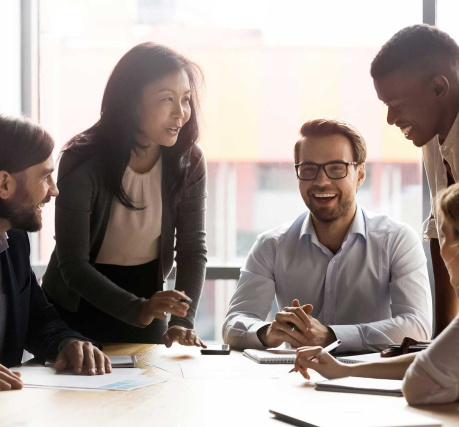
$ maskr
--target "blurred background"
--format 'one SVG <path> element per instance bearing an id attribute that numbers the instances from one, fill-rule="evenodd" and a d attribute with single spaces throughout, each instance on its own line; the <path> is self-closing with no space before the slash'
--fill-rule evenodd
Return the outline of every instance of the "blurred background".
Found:
<path id="1" fill-rule="evenodd" d="M 27 114 L 42 123 L 56 141 L 55 159 L 65 142 L 97 121 L 104 87 L 113 67 L 125 52 L 138 43 L 152 41 L 167 45 L 198 63 L 204 72 L 205 84 L 202 94 L 203 130 L 200 142 L 207 157 L 209 174 L 207 223 L 210 275 L 205 285 L 195 328 L 204 340 L 221 340 L 221 326 L 237 282 L 238 272 L 258 234 L 295 218 L 306 209 L 299 194 L 293 164 L 293 148 L 303 121 L 320 117 L 337 117 L 348 121 L 361 131 L 368 144 L 367 179 L 358 194 L 358 202 L 368 209 L 388 214 L 395 219 L 410 224 L 420 235 L 426 200 L 420 150 L 404 139 L 401 131 L 386 124 L 386 108 L 377 98 L 369 71 L 371 61 L 382 45 L 396 32 L 406 26 L 423 22 L 427 4 L 436 13 L 438 26 L 459 39 L 459 30 L 454 19 L 459 9 L 456 0 L 282 0 L 91 0 L 0 0 L 0 114 Z M 54 209 L 50 205 L 44 212 L 44 226 L 40 234 L 32 235 L 32 262 L 42 272 L 54 247 Z"/>

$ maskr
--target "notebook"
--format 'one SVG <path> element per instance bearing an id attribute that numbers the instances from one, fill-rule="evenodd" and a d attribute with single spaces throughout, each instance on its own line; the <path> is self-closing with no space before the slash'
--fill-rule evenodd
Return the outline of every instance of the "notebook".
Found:
<path id="1" fill-rule="evenodd" d="M 402 396 L 402 381 L 400 380 L 377 379 L 357 377 L 344 377 L 346 378 L 341 378 L 316 382 L 315 389 L 321 391 L 330 391 L 354 393 L 367 394 L 374 394 L 392 396 Z"/>
<path id="2" fill-rule="evenodd" d="M 441 427 L 442 423 L 438 420 L 423 416 L 407 411 L 389 411 L 378 413 L 377 416 L 370 410 L 363 408 L 355 407 L 349 407 L 345 408 L 327 403 L 326 405 L 314 404 L 316 405 L 278 405 L 274 408 L 269 410 L 276 418 L 294 425 L 312 427 L 417 427 Z"/>
<path id="3" fill-rule="evenodd" d="M 338 361 L 348 364 L 353 364 L 366 362 L 381 361 L 381 355 L 378 351 L 377 353 L 371 353 L 349 356 L 338 356 L 340 355 L 335 356 Z"/>
<path id="4" fill-rule="evenodd" d="M 264 350 L 246 349 L 243 353 L 244 356 L 257 363 L 264 364 L 294 364 L 296 356 L 296 350 L 292 349 L 270 349 Z"/>
<path id="5" fill-rule="evenodd" d="M 121 356 L 109 356 L 110 361 L 113 368 L 136 368 L 137 366 L 137 359 L 135 355 L 125 355 Z"/>

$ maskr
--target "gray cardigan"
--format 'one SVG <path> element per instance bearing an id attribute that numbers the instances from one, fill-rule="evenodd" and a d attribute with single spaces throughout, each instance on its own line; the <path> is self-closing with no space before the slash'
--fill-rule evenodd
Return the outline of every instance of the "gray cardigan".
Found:
<path id="1" fill-rule="evenodd" d="M 101 247 L 109 220 L 113 196 L 103 183 L 99 159 L 91 158 L 78 165 L 78 155 L 70 152 L 64 152 L 60 161 L 57 185 L 60 193 L 56 200 L 55 224 L 56 244 L 43 279 L 43 287 L 55 301 L 71 312 L 77 311 L 81 297 L 108 314 L 132 325 L 139 326 L 138 318 L 144 298 L 140 298 L 120 288 L 95 269 L 94 265 Z M 193 300 L 186 318 L 172 316 L 169 326 L 178 325 L 188 328 L 193 328 L 194 320 L 204 281 L 207 251 L 205 238 L 206 180 L 207 176 L 205 159 L 200 146 L 195 146 L 189 151 L 190 169 L 183 190 L 172 199 L 170 189 L 172 178 L 165 163 L 163 167 L 161 188 L 162 194 L 162 216 L 159 279 L 163 284 L 172 269 L 175 249 L 175 259 L 177 267 L 175 289 L 183 291 Z M 163 162 L 167 161 L 167 156 L 163 154 Z"/>

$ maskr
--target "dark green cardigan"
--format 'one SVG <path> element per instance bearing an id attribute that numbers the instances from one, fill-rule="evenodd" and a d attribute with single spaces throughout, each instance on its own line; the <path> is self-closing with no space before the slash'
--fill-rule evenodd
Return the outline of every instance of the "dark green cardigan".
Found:
<path id="1" fill-rule="evenodd" d="M 56 244 L 43 279 L 43 287 L 55 301 L 71 312 L 76 312 L 81 298 L 85 298 L 89 302 L 101 310 L 131 325 L 139 326 L 138 319 L 144 298 L 140 298 L 120 288 L 96 270 L 94 265 L 101 247 L 109 220 L 113 196 L 108 191 L 103 182 L 99 159 L 91 158 L 78 165 L 78 155 L 65 151 L 60 161 L 57 185 L 59 190 L 59 195 L 56 200 L 55 224 Z M 193 328 L 196 311 L 204 282 L 207 250 L 205 238 L 206 180 L 207 176 L 205 159 L 200 146 L 195 146 L 189 151 L 190 168 L 183 191 L 172 198 L 170 189 L 171 179 L 167 166 L 167 154 L 163 149 L 163 162 L 161 187 L 162 195 L 162 217 L 159 279 L 163 284 L 172 269 L 175 249 L 175 258 L 177 267 L 175 289 L 183 291 L 193 300 L 186 318 L 172 316 L 169 326 L 178 325 L 188 328 Z"/>

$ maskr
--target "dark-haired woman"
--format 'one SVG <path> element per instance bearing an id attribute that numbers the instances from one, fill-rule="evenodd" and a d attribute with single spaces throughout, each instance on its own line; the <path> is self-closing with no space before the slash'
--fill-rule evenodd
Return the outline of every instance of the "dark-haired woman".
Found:
<path id="1" fill-rule="evenodd" d="M 169 347 L 174 341 L 184 345 L 204 346 L 192 328 L 205 276 L 206 255 L 205 230 L 206 166 L 202 151 L 196 143 L 199 135 L 197 89 L 201 74 L 197 66 L 170 49 L 153 43 L 144 43 L 133 48 L 122 57 L 111 74 L 103 96 L 100 121 L 75 137 L 65 146 L 60 163 L 57 183 L 60 193 L 56 201 L 56 245 L 43 280 L 43 287 L 65 321 L 75 329 L 94 339 L 105 342 L 121 342 L 164 343 Z M 176 269 L 175 290 L 163 291 L 163 285 L 172 267 L 175 251 Z M 172 315 L 167 326 L 167 314 Z"/>

